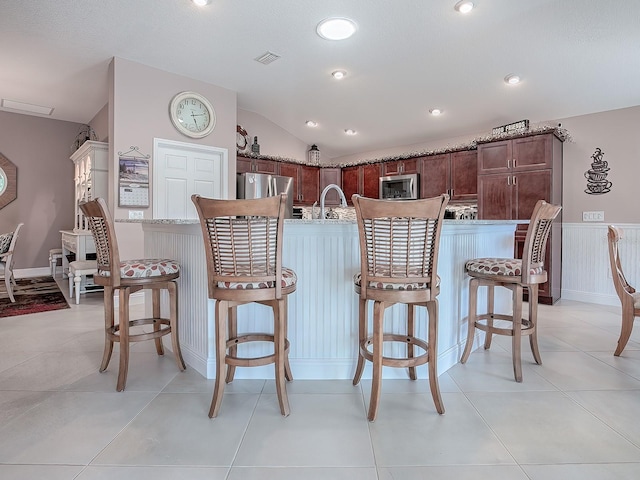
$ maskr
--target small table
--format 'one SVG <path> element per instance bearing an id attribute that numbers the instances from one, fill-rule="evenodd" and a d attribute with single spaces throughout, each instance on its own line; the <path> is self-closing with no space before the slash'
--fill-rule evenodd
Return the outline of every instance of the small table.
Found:
<path id="1" fill-rule="evenodd" d="M 69 261 L 67 256 L 71 253 L 75 253 L 75 260 L 86 260 L 87 254 L 96 253 L 95 245 L 92 233 L 89 230 L 83 231 L 61 230 L 62 256 L 62 262 L 63 278 L 67 278 L 69 270 Z M 81 283 L 80 293 L 85 293 L 88 291 L 92 291 L 103 290 L 95 287 L 92 283 L 88 283 L 86 279 Z M 90 290 L 85 287 L 91 286 Z"/>

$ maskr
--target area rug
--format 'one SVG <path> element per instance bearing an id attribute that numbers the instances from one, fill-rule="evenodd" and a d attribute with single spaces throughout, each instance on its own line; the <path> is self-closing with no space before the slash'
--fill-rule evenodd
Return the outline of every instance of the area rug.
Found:
<path id="1" fill-rule="evenodd" d="M 15 299 L 15 303 L 11 302 L 4 288 L 4 279 L 2 279 L 2 284 L 0 294 L 0 317 L 8 317 L 49 311 L 70 308 L 63 294 L 60 290 L 55 280 L 50 276 L 17 279 L 17 286 L 14 287 L 13 291 Z"/>

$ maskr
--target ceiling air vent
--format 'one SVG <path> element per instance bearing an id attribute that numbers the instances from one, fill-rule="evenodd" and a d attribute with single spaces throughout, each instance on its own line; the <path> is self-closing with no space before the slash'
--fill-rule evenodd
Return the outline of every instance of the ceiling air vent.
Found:
<path id="1" fill-rule="evenodd" d="M 280 55 L 278 55 L 272 52 L 267 51 L 267 52 L 260 56 L 254 59 L 256 60 L 256 61 L 265 65 L 267 65 L 271 63 L 280 58 Z"/>

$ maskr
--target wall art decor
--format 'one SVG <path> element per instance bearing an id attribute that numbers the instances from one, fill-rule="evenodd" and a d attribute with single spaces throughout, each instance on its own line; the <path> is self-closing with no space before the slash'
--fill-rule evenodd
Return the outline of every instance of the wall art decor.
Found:
<path id="1" fill-rule="evenodd" d="M 132 146 L 128 152 L 118 152 L 119 158 L 119 207 L 149 207 L 149 161 L 150 155 L 146 155 L 140 154 L 138 147 Z"/>
<path id="2" fill-rule="evenodd" d="M 599 148 L 597 148 L 591 157 L 592 161 L 590 169 L 583 174 L 587 180 L 587 188 L 585 189 L 585 193 L 593 195 L 598 195 L 610 192 L 613 183 L 607 179 L 608 173 L 610 169 L 608 166 L 608 162 L 603 160 L 604 152 Z"/>

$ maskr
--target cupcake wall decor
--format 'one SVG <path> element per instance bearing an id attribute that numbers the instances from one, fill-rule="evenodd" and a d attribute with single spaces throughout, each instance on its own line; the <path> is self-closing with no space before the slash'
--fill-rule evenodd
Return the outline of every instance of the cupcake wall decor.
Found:
<path id="1" fill-rule="evenodd" d="M 610 192 L 612 185 L 611 181 L 607 180 L 607 176 L 610 169 L 608 166 L 608 162 L 603 160 L 604 153 L 600 148 L 596 148 L 595 152 L 591 157 L 592 160 L 591 167 L 584 175 L 587 180 L 587 188 L 585 189 L 585 193 L 595 195 L 604 194 Z"/>

